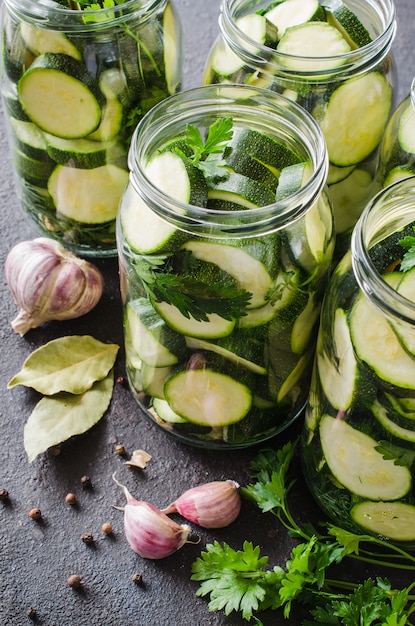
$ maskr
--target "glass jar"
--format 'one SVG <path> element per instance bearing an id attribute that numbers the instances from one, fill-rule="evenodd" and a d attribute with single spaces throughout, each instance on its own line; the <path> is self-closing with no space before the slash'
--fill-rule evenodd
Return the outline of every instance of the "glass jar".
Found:
<path id="1" fill-rule="evenodd" d="M 381 144 L 380 153 L 380 159 L 377 177 L 378 188 L 385 187 L 398 181 L 409 177 L 415 175 L 415 78 L 412 82 L 410 92 L 401 102 L 396 108 L 389 121 L 387 126 Z"/>
<path id="2" fill-rule="evenodd" d="M 129 154 L 131 180 L 120 206 L 117 232 L 124 317 L 126 365 L 130 386 L 146 416 L 168 433 L 185 442 L 205 448 L 243 448 L 269 438 L 286 428 L 303 410 L 308 391 L 321 299 L 326 283 L 334 246 L 333 216 L 325 185 L 328 163 L 323 135 L 314 120 L 302 108 L 278 95 L 262 89 L 227 85 L 201 87 L 177 94 L 154 107 L 138 125 Z M 270 145 L 271 159 L 294 158 L 299 168 L 306 166 L 308 173 L 298 186 L 275 203 L 275 192 L 271 192 L 272 203 L 238 206 L 229 198 L 240 200 L 248 187 L 264 190 L 264 186 L 245 177 L 233 178 L 226 165 L 229 154 L 236 156 L 245 145 L 244 139 L 254 137 L 266 162 L 266 146 Z M 184 152 L 191 158 L 186 141 L 190 129 L 199 129 L 202 134 L 214 124 L 231 120 L 233 136 L 222 155 L 225 161 L 211 178 L 195 178 L 195 165 L 182 183 Z M 197 195 L 200 205 L 188 203 L 188 193 Z M 206 164 L 214 163 L 215 154 L 211 155 Z"/>
<path id="3" fill-rule="evenodd" d="M 43 234 L 58 240 L 73 251 L 85 256 L 116 256 L 116 215 L 120 199 L 128 181 L 127 155 L 132 133 L 139 119 L 156 103 L 180 88 L 183 62 L 181 25 L 171 0 L 132 0 L 106 8 L 89 10 L 70 0 L 4 0 L 2 8 L 2 66 L 1 91 L 18 194 L 23 208 Z"/>
<path id="4" fill-rule="evenodd" d="M 407 252 L 415 240 L 415 178 L 411 177 L 385 188 L 368 204 L 357 224 L 352 237 L 351 249 L 336 267 L 325 295 L 309 399 L 306 411 L 302 456 L 305 477 L 314 496 L 322 508 L 337 525 L 353 532 L 366 533 L 415 546 L 415 268 Z"/>
<path id="5" fill-rule="evenodd" d="M 294 100 L 309 111 L 321 126 L 327 143 L 330 164 L 327 181 L 332 199 L 335 217 L 337 237 L 335 256 L 339 260 L 349 246 L 351 231 L 365 205 L 374 194 L 374 183 L 378 162 L 378 146 L 393 106 L 393 87 L 397 76 L 390 51 L 396 28 L 393 0 L 346 0 L 338 10 L 351 12 L 353 22 L 357 20 L 361 27 L 351 27 L 348 34 L 339 26 L 339 20 L 344 20 L 339 13 L 320 6 L 314 20 L 304 24 L 297 23 L 306 20 L 304 8 L 298 17 L 294 6 L 281 18 L 279 11 L 284 11 L 284 1 L 276 3 L 268 0 L 223 0 L 219 21 L 220 35 L 211 49 L 205 68 L 203 84 L 225 83 L 229 82 L 255 85 L 281 93 Z M 356 35 L 354 43 L 347 35 Z"/>

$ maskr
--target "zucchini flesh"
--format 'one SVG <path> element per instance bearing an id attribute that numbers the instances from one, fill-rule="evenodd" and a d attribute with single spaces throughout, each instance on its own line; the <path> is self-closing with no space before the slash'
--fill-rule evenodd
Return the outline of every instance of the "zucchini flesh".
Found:
<path id="1" fill-rule="evenodd" d="M 192 317 L 189 318 L 182 314 L 179 309 L 175 306 L 166 302 L 158 302 L 153 304 L 160 315 L 169 325 L 172 328 L 181 334 L 199 338 L 214 339 L 227 336 L 232 332 L 235 326 L 235 320 L 228 320 L 216 314 L 207 314 L 207 321 L 201 320 L 197 320 Z"/>
<path id="2" fill-rule="evenodd" d="M 398 140 L 400 145 L 404 151 L 410 154 L 415 154 L 415 111 L 410 101 L 402 115 L 398 127 Z"/>
<path id="3" fill-rule="evenodd" d="M 172 4 L 167 2 L 163 15 L 163 52 L 164 68 L 167 90 L 170 95 L 175 93 L 179 88 L 181 81 L 180 70 L 180 66 L 178 62 L 178 52 L 180 48 L 179 35 L 176 31 L 176 21 L 174 11 Z"/>
<path id="4" fill-rule="evenodd" d="M 341 167 L 356 164 L 368 157 L 378 145 L 388 119 L 392 104 L 392 88 L 384 76 L 378 72 L 371 72 L 367 74 L 349 79 L 334 91 L 328 103 L 326 112 L 321 123 L 321 128 L 325 137 L 331 163 Z"/>
<path id="5" fill-rule="evenodd" d="M 353 49 L 359 48 L 368 44 L 372 41 L 372 37 L 360 20 L 341 0 L 323 0 L 323 4 L 327 11 L 327 19 L 329 23 L 333 25 L 336 29 L 340 31 Z"/>
<path id="6" fill-rule="evenodd" d="M 394 502 L 378 502 L 362 501 L 353 506 L 351 512 L 351 516 L 355 523 L 361 527 L 384 538 L 387 538 L 393 541 L 411 541 L 415 540 L 415 507 L 409 504 Z"/>
<path id="7" fill-rule="evenodd" d="M 44 28 L 37 27 L 22 21 L 20 25 L 20 33 L 28 49 L 36 56 L 47 52 L 54 53 L 59 53 L 71 56 L 77 60 L 81 60 L 81 54 L 79 50 L 67 37 L 63 32 L 55 31 Z"/>
<path id="8" fill-rule="evenodd" d="M 320 344 L 317 348 L 316 363 L 320 381 L 327 399 L 334 408 L 340 411 L 345 411 L 351 407 L 354 396 L 358 372 L 357 362 L 355 358 L 348 325 L 346 312 L 342 309 L 338 308 L 335 313 L 333 327 L 333 349 L 334 353 L 330 355 L 325 352 Z"/>
<path id="9" fill-rule="evenodd" d="M 156 312 L 148 300 L 141 298 L 128 303 L 126 309 L 125 326 L 129 341 L 136 355 L 146 363 L 155 367 L 165 367 L 173 365 L 177 363 L 180 355 L 182 355 L 185 347 L 184 338 L 169 328 Z"/>
<path id="10" fill-rule="evenodd" d="M 213 427 L 223 426 L 235 423 L 243 419 L 251 409 L 252 403 L 252 395 L 248 387 L 225 374 L 208 369 L 188 369 L 170 377 L 165 384 L 165 397 L 173 411 L 193 423 Z"/>
<path id="11" fill-rule="evenodd" d="M 388 412 L 386 407 L 382 406 L 379 401 L 375 401 L 371 408 L 373 414 L 382 426 L 389 433 L 395 437 L 407 442 L 415 443 L 415 430 L 405 428 L 401 426 L 388 416 Z"/>
<path id="12" fill-rule="evenodd" d="M 326 22 L 309 22 L 288 29 L 278 44 L 278 51 L 286 56 L 282 62 L 287 69 L 297 71 L 313 72 L 313 75 L 340 67 L 345 61 L 343 55 L 350 51 L 350 46 L 338 30 Z"/>
<path id="13" fill-rule="evenodd" d="M 278 3 L 275 6 L 265 13 L 266 18 L 277 27 L 280 39 L 282 38 L 287 29 L 303 23 L 315 20 L 325 19 L 325 14 L 324 10 L 321 6 L 319 0 L 286 0 Z"/>
<path id="14" fill-rule="evenodd" d="M 46 53 L 37 57 L 19 81 L 18 86 L 19 98 L 23 108 L 32 121 L 45 131 L 55 136 L 71 139 L 83 137 L 91 133 L 98 127 L 101 120 L 101 110 L 97 88 L 83 63 L 69 56 L 62 54 Z"/>
<path id="15" fill-rule="evenodd" d="M 272 279 L 267 269 L 263 263 L 252 256 L 241 247 L 206 242 L 198 240 L 192 240 L 185 243 L 181 248 L 190 251 L 193 256 L 198 259 L 207 262 L 211 262 L 217 265 L 225 272 L 236 279 L 239 289 L 246 291 L 251 294 L 250 302 L 247 308 L 258 308 L 262 306 L 266 303 L 268 294 L 272 286 Z"/>
<path id="16" fill-rule="evenodd" d="M 330 470 L 338 482 L 354 494 L 361 497 L 375 500 L 398 500 L 407 494 L 411 488 L 411 475 L 409 469 L 404 466 L 396 465 L 392 459 L 385 459 L 377 449 L 378 443 L 375 439 L 352 427 L 346 421 L 334 418 L 325 414 L 320 421 L 319 429 L 322 448 L 325 460 Z"/>
<path id="17" fill-rule="evenodd" d="M 405 351 L 392 326 L 385 318 L 368 300 L 364 295 L 360 293 L 353 306 L 350 316 L 350 332 L 355 352 L 358 358 L 369 366 L 376 374 L 383 381 L 397 387 L 415 390 L 415 359 Z"/>
<path id="18" fill-rule="evenodd" d="M 91 169 L 82 169 L 58 165 L 49 178 L 48 187 L 49 192 L 54 201 L 57 211 L 63 215 L 80 223 L 93 224 L 98 224 L 114 220 L 118 210 L 119 200 L 129 180 L 129 175 L 127 171 L 111 164 Z"/>

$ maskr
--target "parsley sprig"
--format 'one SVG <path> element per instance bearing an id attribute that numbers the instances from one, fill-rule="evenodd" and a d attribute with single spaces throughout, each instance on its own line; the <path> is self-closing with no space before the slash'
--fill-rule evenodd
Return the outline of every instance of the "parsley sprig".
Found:
<path id="1" fill-rule="evenodd" d="M 389 580 L 385 578 L 368 579 L 361 583 L 330 579 L 330 567 L 350 558 L 373 564 L 415 571 L 415 557 L 400 547 L 368 535 L 358 535 L 326 523 L 327 534 L 323 535 L 309 524 L 301 525 L 294 519 L 290 509 L 288 497 L 295 483 L 290 477 L 289 471 L 296 448 L 296 442 L 290 442 L 278 450 L 267 450 L 260 453 L 252 465 L 254 482 L 240 491 L 244 496 L 255 503 L 265 513 L 272 513 L 294 538 L 298 541 L 284 567 L 277 565 L 270 569 L 268 557 L 260 555 L 260 548 L 247 541 L 243 545 L 242 550 L 235 550 L 225 543 L 208 544 L 192 567 L 192 579 L 200 582 L 197 596 L 210 596 L 209 609 L 213 611 L 222 610 L 228 615 L 237 610 L 247 622 L 253 619 L 257 625 L 263 624 L 257 614 L 266 609 L 282 610 L 283 617 L 288 619 L 294 602 L 298 602 L 308 608 L 310 619 L 304 618 L 303 626 L 404 626 L 411 623 L 410 618 L 415 611 L 415 581 L 402 590 L 393 589 Z"/>
<path id="2" fill-rule="evenodd" d="M 251 300 L 251 293 L 239 288 L 232 282 L 223 281 L 213 283 L 208 280 L 198 280 L 187 274 L 179 274 L 174 272 L 168 255 L 155 257 L 145 256 L 140 257 L 139 262 L 134 264 L 135 270 L 140 279 L 148 297 L 154 302 L 166 302 L 178 308 L 182 315 L 188 319 L 192 317 L 198 321 L 208 321 L 208 315 L 214 313 L 227 320 L 238 319 L 246 314 L 244 310 Z M 189 254 L 189 265 L 192 258 Z"/>
<path id="3" fill-rule="evenodd" d="M 398 242 L 399 244 L 407 250 L 402 260 L 401 259 L 400 269 L 403 271 L 408 271 L 415 266 L 415 236 L 406 236 Z M 414 231 L 415 233 L 415 226 Z"/>
<path id="4" fill-rule="evenodd" d="M 187 124 L 185 140 L 187 144 L 193 153 L 189 158 L 195 166 L 201 169 L 206 179 L 225 178 L 228 174 L 225 168 L 226 162 L 223 157 L 228 144 L 233 135 L 233 120 L 229 117 L 224 118 L 219 118 L 209 126 L 205 141 L 199 128 L 191 124 Z"/>

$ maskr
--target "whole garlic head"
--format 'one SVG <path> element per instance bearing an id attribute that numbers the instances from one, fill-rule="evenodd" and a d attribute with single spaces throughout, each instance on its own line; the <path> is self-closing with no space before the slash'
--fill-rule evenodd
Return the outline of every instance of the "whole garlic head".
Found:
<path id="1" fill-rule="evenodd" d="M 104 284 L 103 276 L 96 266 L 80 258 L 66 249 L 57 241 L 43 237 L 18 243 L 9 251 L 5 265 L 5 274 L 7 283 L 15 302 L 20 308 L 18 315 L 11 323 L 13 330 L 21 335 L 47 321 L 72 319 L 84 315 L 96 306 L 101 297 Z"/>

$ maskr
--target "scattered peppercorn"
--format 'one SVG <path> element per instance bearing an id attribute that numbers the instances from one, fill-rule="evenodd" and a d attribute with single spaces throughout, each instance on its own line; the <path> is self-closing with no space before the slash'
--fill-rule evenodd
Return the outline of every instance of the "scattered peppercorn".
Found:
<path id="1" fill-rule="evenodd" d="M 32 607 L 28 610 L 27 615 L 30 619 L 35 619 L 36 617 L 36 609 Z"/>
<path id="2" fill-rule="evenodd" d="M 127 387 L 127 381 L 125 377 L 121 376 L 120 376 L 118 377 L 117 378 L 117 384 L 118 384 L 124 387 Z"/>
<path id="3" fill-rule="evenodd" d="M 81 535 L 81 537 L 82 541 L 87 544 L 91 544 L 94 543 L 94 539 L 93 535 L 89 532 L 86 532 Z"/>
<path id="4" fill-rule="evenodd" d="M 90 477 L 86 475 L 83 475 L 81 479 L 81 483 L 83 487 L 88 488 L 92 486 L 92 482 Z"/>
<path id="5" fill-rule="evenodd" d="M 40 508 L 32 508 L 29 512 L 29 517 L 34 520 L 40 520 L 42 516 L 42 514 Z"/>
<path id="6" fill-rule="evenodd" d="M 103 534 L 107 535 L 112 533 L 113 532 L 113 528 L 111 524 L 107 522 L 105 523 L 103 523 L 101 529 L 103 533 Z"/>
<path id="7" fill-rule="evenodd" d="M 68 493 L 66 496 L 65 500 L 67 504 L 73 505 L 76 503 L 77 499 L 76 500 L 76 495 L 72 493 Z"/>
<path id="8" fill-rule="evenodd" d="M 142 585 L 143 581 L 143 578 L 141 573 L 135 573 L 132 577 L 133 582 L 139 585 Z"/>
<path id="9" fill-rule="evenodd" d="M 0 501 L 2 501 L 4 502 L 9 500 L 9 493 L 7 489 L 1 489 L 0 492 Z"/>
<path id="10" fill-rule="evenodd" d="M 117 444 L 115 447 L 115 452 L 119 455 L 121 456 L 125 454 L 126 451 L 124 446 L 121 444 Z"/>
<path id="11" fill-rule="evenodd" d="M 70 575 L 67 580 L 67 583 L 70 587 L 75 588 L 79 588 L 83 583 L 80 576 L 78 575 Z"/>

